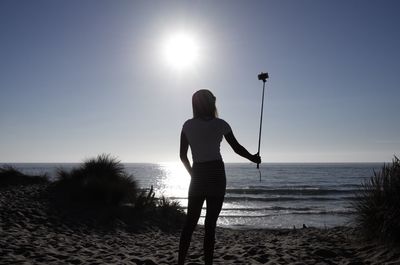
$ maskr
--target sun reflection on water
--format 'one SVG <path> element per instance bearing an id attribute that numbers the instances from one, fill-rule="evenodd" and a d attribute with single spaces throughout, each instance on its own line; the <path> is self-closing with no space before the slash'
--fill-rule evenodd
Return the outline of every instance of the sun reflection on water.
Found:
<path id="1" fill-rule="evenodd" d="M 190 176 L 182 164 L 178 162 L 167 162 L 159 164 L 160 168 L 164 173 L 160 179 L 158 179 L 157 187 L 159 188 L 159 192 L 163 195 L 167 197 L 178 198 L 180 199 L 187 198 L 187 196 L 190 180 Z"/>

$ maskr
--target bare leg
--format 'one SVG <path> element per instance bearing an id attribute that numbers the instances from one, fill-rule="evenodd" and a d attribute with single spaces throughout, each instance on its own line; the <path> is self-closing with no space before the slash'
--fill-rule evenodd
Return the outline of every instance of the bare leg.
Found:
<path id="1" fill-rule="evenodd" d="M 224 198 L 223 196 L 217 197 L 210 197 L 212 196 L 206 198 L 207 208 L 205 222 L 205 226 L 204 249 L 204 256 L 206 265 L 212 265 L 213 261 L 213 257 L 215 241 L 215 233 L 216 223 L 221 210 L 223 204 Z"/>
<path id="2" fill-rule="evenodd" d="M 205 197 L 201 196 L 189 196 L 188 201 L 188 208 L 187 212 L 186 221 L 181 234 L 179 248 L 178 265 L 183 265 L 189 248 L 192 234 L 196 226 L 201 213 L 202 206 L 205 199 Z"/>

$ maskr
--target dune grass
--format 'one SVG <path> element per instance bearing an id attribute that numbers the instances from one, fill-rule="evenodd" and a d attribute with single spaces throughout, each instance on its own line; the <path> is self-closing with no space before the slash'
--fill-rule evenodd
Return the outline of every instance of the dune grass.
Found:
<path id="1" fill-rule="evenodd" d="M 133 203 L 135 199 L 137 190 L 137 185 L 133 177 L 124 172 L 124 168 L 120 162 L 111 156 L 102 154 L 95 158 L 87 160 L 80 167 L 75 168 L 68 172 L 62 169 L 58 170 L 58 178 L 53 185 L 53 187 L 57 195 L 58 203 L 77 207 L 81 206 L 104 207 L 115 207 L 125 203 Z"/>
<path id="2" fill-rule="evenodd" d="M 68 215 L 80 218 L 89 218 L 97 220 L 100 223 L 111 223 L 117 220 L 123 221 L 125 225 L 135 230 L 145 227 L 152 226 L 156 226 L 164 230 L 168 230 L 179 227 L 183 221 L 184 213 L 178 203 L 169 200 L 165 198 L 156 198 L 152 187 L 147 191 L 139 192 L 137 183 L 133 176 L 126 173 L 122 164 L 115 158 L 103 154 L 95 158 L 87 160 L 81 166 L 70 171 L 66 171 L 61 168 L 58 172 L 58 179 L 51 185 L 51 189 L 53 196 L 53 205 Z"/>
<path id="3" fill-rule="evenodd" d="M 356 216 L 355 220 L 357 225 L 364 236 L 369 239 L 378 239 L 387 242 L 400 243 L 400 162 L 399 158 L 395 156 L 391 164 L 386 164 L 382 167 L 381 171 L 377 172 L 362 184 L 362 187 L 356 195 L 356 199 L 354 202 L 354 207 L 356 211 Z"/>
<path id="4" fill-rule="evenodd" d="M 179 202 L 170 199 L 162 195 L 160 198 L 155 197 L 153 186 L 151 188 L 147 191 L 143 191 L 137 196 L 133 210 L 128 217 L 131 221 L 131 223 L 137 223 L 138 220 L 148 224 L 151 226 L 155 226 L 159 227 L 162 231 L 172 231 L 178 228 L 181 228 L 185 218 L 185 214 Z M 136 218 L 136 220 L 132 220 L 132 217 Z"/>
<path id="5" fill-rule="evenodd" d="M 18 170 L 14 167 L 10 165 L 6 165 L 0 168 L 0 187 L 6 187 L 19 185 L 23 185 L 40 184 L 47 183 L 49 182 L 48 178 L 45 174 L 41 175 L 29 175 L 25 174 Z"/>

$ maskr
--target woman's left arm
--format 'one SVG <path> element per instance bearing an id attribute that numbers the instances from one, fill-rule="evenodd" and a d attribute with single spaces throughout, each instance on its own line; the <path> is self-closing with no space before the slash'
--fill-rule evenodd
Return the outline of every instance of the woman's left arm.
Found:
<path id="1" fill-rule="evenodd" d="M 180 144 L 180 158 L 186 169 L 191 176 L 192 174 L 192 168 L 188 159 L 187 155 L 189 144 L 186 135 L 182 132 L 181 131 Z"/>

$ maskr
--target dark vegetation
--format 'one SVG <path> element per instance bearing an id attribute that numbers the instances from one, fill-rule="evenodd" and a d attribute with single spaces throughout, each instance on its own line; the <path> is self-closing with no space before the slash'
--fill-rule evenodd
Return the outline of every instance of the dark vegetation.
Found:
<path id="1" fill-rule="evenodd" d="M 380 172 L 377 172 L 362 184 L 362 187 L 356 196 L 356 199 L 354 205 L 356 212 L 356 223 L 365 237 L 369 239 L 378 239 L 387 242 L 399 244 L 400 242 L 400 162 L 399 158 L 395 156 L 392 163 L 383 166 Z"/>
<path id="2" fill-rule="evenodd" d="M 60 206 L 69 207 L 91 207 L 112 208 L 117 207 L 125 203 L 134 203 L 137 191 L 137 185 L 132 176 L 125 173 L 124 168 L 121 163 L 115 159 L 107 155 L 101 155 L 94 159 L 90 159 L 85 162 L 79 167 L 75 168 L 68 172 L 62 169 L 58 169 L 58 178 L 53 184 L 53 188 L 56 195 L 55 199 Z"/>
<path id="3" fill-rule="evenodd" d="M 47 176 L 45 175 L 30 176 L 23 173 L 13 167 L 9 165 L 6 165 L 0 168 L 0 187 L 7 187 L 21 185 L 42 184 L 47 183 L 49 182 Z"/>
<path id="4" fill-rule="evenodd" d="M 155 197 L 155 195 L 152 185 L 149 191 L 142 191 L 137 197 L 135 203 L 134 210 L 133 214 L 128 212 L 128 214 L 124 219 L 129 221 L 125 223 L 135 224 L 139 227 L 143 225 L 143 224 L 154 225 L 158 227 L 163 231 L 174 230 L 181 227 L 184 220 L 185 214 L 182 208 L 178 202 L 169 199 L 163 196 L 160 198 Z"/>
<path id="5" fill-rule="evenodd" d="M 94 159 L 90 159 L 85 162 L 79 167 L 68 172 L 64 170 L 60 169 L 58 173 L 58 179 L 50 187 L 50 191 L 53 208 L 61 212 L 69 218 L 92 220 L 101 225 L 107 224 L 122 223 L 128 228 L 135 230 L 139 230 L 151 226 L 156 226 L 163 230 L 172 230 L 181 226 L 184 216 L 184 212 L 177 202 L 171 201 L 165 198 L 156 198 L 152 187 L 147 191 L 139 191 L 138 186 L 133 176 L 126 173 L 122 164 L 114 158 L 107 155 L 101 155 Z"/>
<path id="6" fill-rule="evenodd" d="M 7 165 L 0 168 L 0 188 L 3 188 L 22 185 L 43 184 L 47 187 L 40 197 L 41 201 L 48 205 L 48 215 L 51 220 L 56 215 L 58 220 L 67 223 L 71 223 L 75 227 L 82 225 L 108 229 L 118 226 L 122 226 L 129 230 L 136 231 L 153 227 L 166 231 L 172 231 L 181 227 L 185 214 L 179 204 L 164 197 L 157 198 L 152 186 L 147 190 L 139 190 L 137 183 L 132 175 L 127 174 L 122 164 L 114 158 L 108 155 L 101 155 L 97 157 L 86 161 L 80 166 L 69 171 L 59 169 L 57 180 L 50 183 L 46 175 L 34 176 L 26 175 L 13 167 Z"/>

